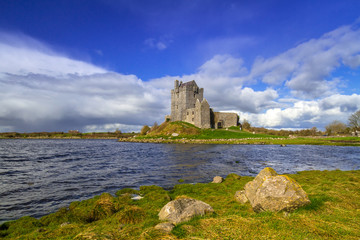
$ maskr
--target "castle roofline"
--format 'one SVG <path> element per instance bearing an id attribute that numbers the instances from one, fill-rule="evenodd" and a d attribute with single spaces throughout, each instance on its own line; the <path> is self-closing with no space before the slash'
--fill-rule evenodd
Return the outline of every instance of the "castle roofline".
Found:
<path id="1" fill-rule="evenodd" d="M 198 87 L 198 86 L 195 81 L 196 80 L 194 80 L 187 82 L 183 83 L 181 82 L 179 86 L 179 87 L 194 86 Z"/>

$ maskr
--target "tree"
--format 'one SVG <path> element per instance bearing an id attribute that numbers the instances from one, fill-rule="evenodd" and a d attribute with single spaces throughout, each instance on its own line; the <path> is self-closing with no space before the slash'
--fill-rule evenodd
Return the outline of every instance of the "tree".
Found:
<path id="1" fill-rule="evenodd" d="M 158 127 L 158 123 L 156 122 L 155 121 L 152 127 L 151 126 L 151 131 L 153 131 L 157 129 Z"/>
<path id="2" fill-rule="evenodd" d="M 332 135 L 341 133 L 345 133 L 347 128 L 347 126 L 343 123 L 339 121 L 336 120 L 326 126 L 325 128 L 328 135 Z"/>
<path id="3" fill-rule="evenodd" d="M 355 130 L 360 130 L 360 110 L 358 110 L 358 111 L 352 114 L 349 118 L 349 127 L 354 130 L 357 131 Z"/>
<path id="4" fill-rule="evenodd" d="M 310 130 L 310 134 L 313 136 L 317 135 L 318 131 L 319 130 L 315 127 L 312 127 Z"/>
<path id="5" fill-rule="evenodd" d="M 140 134 L 142 135 L 146 135 L 147 133 L 150 129 L 151 128 L 147 125 L 144 125 L 141 130 Z"/>
<path id="6" fill-rule="evenodd" d="M 245 130 L 251 130 L 251 125 L 249 121 L 245 119 L 244 119 L 242 123 L 242 129 Z"/>
<path id="7" fill-rule="evenodd" d="M 119 131 L 119 128 L 116 128 L 115 133 L 118 137 L 121 137 L 122 133 L 120 129 Z"/>

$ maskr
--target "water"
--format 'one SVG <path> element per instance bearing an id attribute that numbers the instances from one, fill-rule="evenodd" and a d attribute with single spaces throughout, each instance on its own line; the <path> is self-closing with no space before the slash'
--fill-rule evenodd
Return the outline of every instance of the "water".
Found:
<path id="1" fill-rule="evenodd" d="M 283 147 L 276 145 L 185 145 L 129 143 L 121 143 L 114 140 L 0 140 L 0 223 L 27 215 L 35 217 L 39 217 L 55 211 L 61 207 L 68 206 L 70 202 L 90 198 L 105 192 L 109 192 L 113 194 L 118 190 L 126 187 L 137 188 L 142 185 L 158 185 L 168 189 L 177 184 L 179 179 L 184 179 L 185 183 L 210 182 L 214 176 L 219 175 L 224 177 L 232 172 L 241 175 L 255 176 L 263 167 L 272 167 L 279 173 L 294 173 L 305 170 L 332 170 L 336 169 L 347 170 L 360 169 L 360 147 L 308 146 L 299 145 Z"/>

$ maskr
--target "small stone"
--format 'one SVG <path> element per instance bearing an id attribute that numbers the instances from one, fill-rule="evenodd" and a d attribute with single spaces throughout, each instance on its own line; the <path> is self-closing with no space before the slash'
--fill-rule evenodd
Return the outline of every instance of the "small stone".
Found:
<path id="1" fill-rule="evenodd" d="M 168 233 L 170 233 L 174 227 L 174 224 L 173 224 L 169 222 L 165 222 L 157 224 L 154 228 L 162 231 Z"/>
<path id="2" fill-rule="evenodd" d="M 235 194 L 235 197 L 236 201 L 237 201 L 243 204 L 247 203 L 249 201 L 248 198 L 247 198 L 244 190 L 239 190 L 241 191 L 237 191 Z"/>
<path id="3" fill-rule="evenodd" d="M 119 230 L 122 230 L 125 226 L 125 224 L 120 224 L 119 226 Z"/>
<path id="4" fill-rule="evenodd" d="M 176 137 L 180 135 L 177 133 L 172 133 L 171 136 Z"/>
<path id="5" fill-rule="evenodd" d="M 60 227 L 63 227 L 70 224 L 70 222 L 65 222 L 61 224 Z"/>
<path id="6" fill-rule="evenodd" d="M 133 197 L 130 198 L 133 200 L 137 200 L 135 201 L 142 199 L 143 197 L 139 195 L 133 194 Z"/>
<path id="7" fill-rule="evenodd" d="M 222 183 L 224 179 L 220 176 L 215 176 L 213 179 L 212 183 Z"/>
<path id="8" fill-rule="evenodd" d="M 213 208 L 208 204 L 196 199 L 188 198 L 179 198 L 168 203 L 163 207 L 159 213 L 159 219 L 168 221 L 174 224 L 176 224 L 187 221 L 196 216 L 203 215 L 214 212 Z"/>

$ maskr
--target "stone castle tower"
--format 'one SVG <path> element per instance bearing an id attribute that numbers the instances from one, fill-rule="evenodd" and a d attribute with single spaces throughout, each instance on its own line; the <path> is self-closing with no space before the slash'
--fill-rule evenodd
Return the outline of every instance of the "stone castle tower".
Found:
<path id="1" fill-rule="evenodd" d="M 189 82 L 183 83 L 175 79 L 174 85 L 174 89 L 171 90 L 171 110 L 170 121 L 184 121 L 195 125 L 200 128 L 220 128 L 232 126 L 237 126 L 239 119 L 237 113 L 223 113 L 213 112 L 209 104 L 205 98 L 203 98 L 204 88 L 199 88 L 194 80 Z"/>

